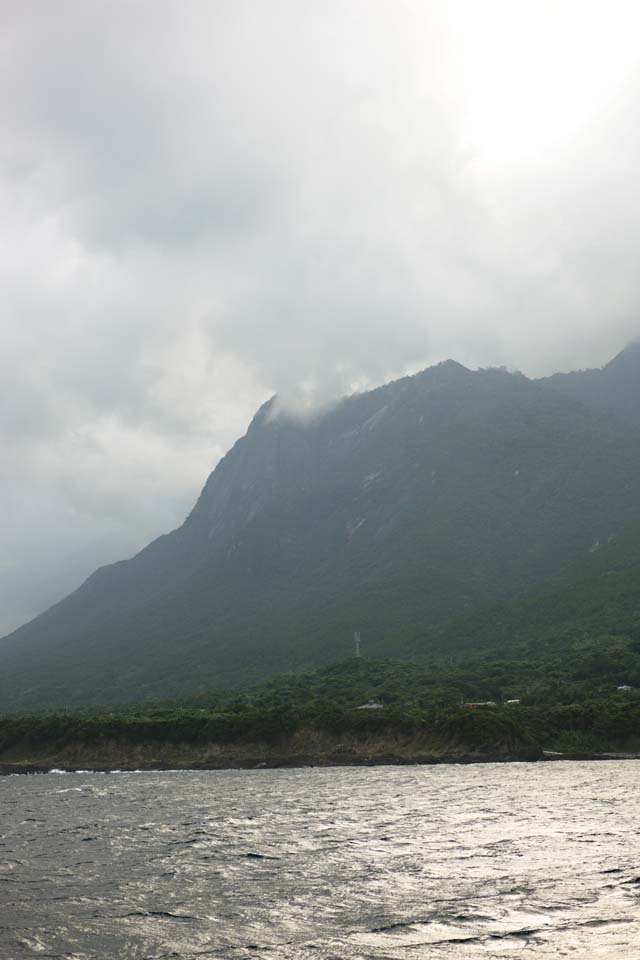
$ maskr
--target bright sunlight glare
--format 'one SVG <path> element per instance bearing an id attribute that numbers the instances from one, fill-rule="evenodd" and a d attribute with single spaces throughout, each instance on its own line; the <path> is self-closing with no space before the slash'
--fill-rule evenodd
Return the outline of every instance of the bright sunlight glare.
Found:
<path id="1" fill-rule="evenodd" d="M 480 161 L 494 165 L 533 160 L 572 141 L 602 114 L 624 88 L 626 79 L 640 66 L 640 4 L 635 0 L 614 0 L 608 3 L 594 0 L 454 0 L 448 8 L 462 83 L 465 145 L 474 151 Z"/>

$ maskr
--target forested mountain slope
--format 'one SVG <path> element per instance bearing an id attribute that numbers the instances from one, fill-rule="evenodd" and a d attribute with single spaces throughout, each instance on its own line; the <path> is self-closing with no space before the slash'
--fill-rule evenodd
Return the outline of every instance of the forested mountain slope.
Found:
<path id="1" fill-rule="evenodd" d="M 633 424 L 563 392 L 565 380 L 534 381 L 498 370 L 470 371 L 450 361 L 364 394 L 349 397 L 309 424 L 278 415 L 273 400 L 260 409 L 249 428 L 210 476 L 195 507 L 181 528 L 157 540 L 132 559 L 99 570 L 71 596 L 0 642 L 0 710 L 165 697 L 328 662 L 350 651 L 352 630 L 361 629 L 370 653 L 394 655 L 397 633 L 413 625 L 440 625 L 448 618 L 528 591 L 640 523 L 640 430 Z"/>
<path id="2" fill-rule="evenodd" d="M 458 660 L 478 656 L 494 658 L 552 661 L 559 660 L 574 666 L 587 654 L 593 659 L 593 677 L 598 675 L 597 659 L 604 670 L 611 652 L 615 651 L 620 680 L 640 687 L 640 529 L 636 528 L 600 546 L 586 558 L 572 564 L 540 588 L 523 597 L 477 609 L 426 632 L 419 631 L 407 641 L 402 652 L 405 656 L 438 655 L 453 650 Z"/>

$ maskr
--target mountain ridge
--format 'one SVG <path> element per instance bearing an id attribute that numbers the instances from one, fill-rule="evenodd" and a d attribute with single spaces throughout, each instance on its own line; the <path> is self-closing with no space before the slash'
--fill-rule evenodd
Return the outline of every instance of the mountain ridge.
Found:
<path id="1" fill-rule="evenodd" d="M 582 370 L 565 373 L 558 373 L 537 382 L 546 384 L 575 399 L 594 410 L 607 413 L 636 425 L 640 424 L 640 341 L 634 341 L 601 368 Z"/>

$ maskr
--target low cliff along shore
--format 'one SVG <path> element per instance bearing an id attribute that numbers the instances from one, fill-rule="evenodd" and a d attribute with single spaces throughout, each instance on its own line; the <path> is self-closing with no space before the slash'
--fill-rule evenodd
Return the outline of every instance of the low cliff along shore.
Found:
<path id="1" fill-rule="evenodd" d="M 640 754 L 543 751 L 539 746 L 522 746 L 516 749 L 502 749 L 465 751 L 452 745 L 419 743 L 416 739 L 401 741 L 383 738 L 345 744 L 307 735 L 279 743 L 207 744 L 196 747 L 192 744 L 160 744 L 156 742 L 126 744 L 116 740 L 106 740 L 99 744 L 89 746 L 79 741 L 6 751 L 0 757 L 0 775 L 45 773 L 53 771 L 73 772 L 78 771 L 113 772 L 192 769 L 197 770 L 254 769 L 361 766 L 463 764 L 576 760 L 640 759 Z M 317 741 L 310 750 L 312 738 Z"/>
<path id="2" fill-rule="evenodd" d="M 173 769 L 248 769 L 317 766 L 348 766 L 526 761 L 542 760 L 545 756 L 538 745 L 513 742 L 473 748 L 436 735 L 430 729 L 404 733 L 382 732 L 377 734 L 331 733 L 318 729 L 302 728 L 288 734 L 259 738 L 200 742 L 138 737 L 136 731 L 122 730 L 115 736 L 88 736 L 86 723 L 63 732 L 56 728 L 14 729 L 14 737 L 5 736 L 0 753 L 0 773 L 33 773 L 53 770 L 95 770 L 99 771 Z"/>
<path id="3" fill-rule="evenodd" d="M 546 761 L 595 761 L 640 760 L 640 754 L 618 753 L 605 754 L 541 752 L 534 750 L 525 750 L 518 754 L 493 753 L 454 754 L 437 756 L 421 754 L 410 756 L 393 754 L 349 755 L 340 754 L 271 756 L 264 759 L 253 757 L 225 756 L 217 761 L 187 761 L 176 764 L 170 761 L 154 760 L 141 760 L 138 764 L 126 762 L 114 766 L 91 762 L 84 764 L 63 762 L 51 763 L 0 763 L 0 776 L 31 774 L 88 772 L 105 773 L 180 770 L 240 770 L 285 769 L 313 767 L 443 765 L 514 763 Z"/>

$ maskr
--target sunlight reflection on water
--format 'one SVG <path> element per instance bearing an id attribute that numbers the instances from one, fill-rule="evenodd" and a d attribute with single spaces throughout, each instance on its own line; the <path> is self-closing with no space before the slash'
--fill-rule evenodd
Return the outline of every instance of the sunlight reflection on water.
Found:
<path id="1" fill-rule="evenodd" d="M 609 762 L 197 772 L 44 775 L 0 778 L 0 957 L 5 960 L 42 956 L 91 960 L 173 958 L 320 960 L 410 960 L 414 958 L 512 958 L 534 951 L 536 957 L 640 958 L 640 914 L 639 761 Z"/>

